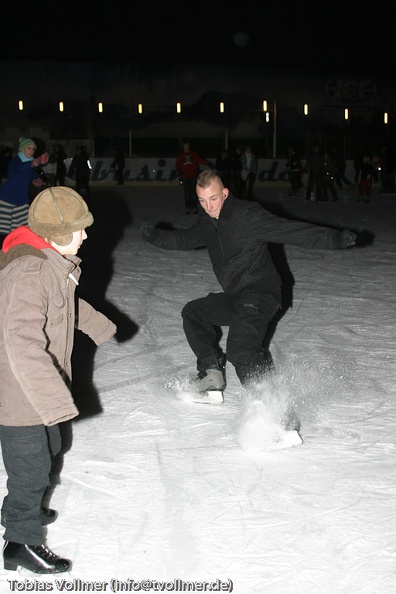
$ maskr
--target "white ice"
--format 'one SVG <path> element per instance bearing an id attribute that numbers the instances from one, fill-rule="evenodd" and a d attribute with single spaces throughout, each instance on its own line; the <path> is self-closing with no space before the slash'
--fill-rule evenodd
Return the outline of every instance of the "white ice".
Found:
<path id="1" fill-rule="evenodd" d="M 121 584 L 130 591 L 159 591 L 161 581 L 163 591 L 175 591 L 183 583 L 220 581 L 238 594 L 380 594 L 396 592 L 396 404 L 395 400 L 396 276 L 396 196 L 382 196 L 376 188 L 370 205 L 356 204 L 356 188 L 333 204 L 305 204 L 302 197 L 287 198 L 288 187 L 257 185 L 257 198 L 276 213 L 373 234 L 374 241 L 366 247 L 329 251 L 288 247 L 276 250 L 293 302 L 278 324 L 270 346 L 277 371 L 254 395 L 245 394 L 229 364 L 224 404 L 216 406 L 188 403 L 177 397 L 188 376 L 195 373 L 195 359 L 184 338 L 180 312 L 186 301 L 219 290 L 206 251 L 176 252 L 155 249 L 140 238 L 139 225 L 146 220 L 187 227 L 194 219 L 184 214 L 182 190 L 178 185 L 93 186 L 91 204 L 96 222 L 82 251 L 83 269 L 80 291 L 124 328 L 125 342 L 112 341 L 98 348 L 87 339 L 77 336 L 74 360 L 74 393 L 82 416 L 64 429 L 65 454 L 50 505 L 59 511 L 58 520 L 47 528 L 48 547 L 73 561 L 71 573 L 61 578 L 0 570 L 1 593 L 11 591 L 12 580 L 18 580 L 21 591 L 29 583 L 52 585 L 58 592 L 64 578 L 71 593 L 97 581 L 107 592 Z M 265 430 L 290 407 L 299 415 L 303 445 L 278 451 L 266 451 Z M 1 464 L 0 498 L 6 494 L 6 477 Z M 144 590 L 142 580 L 152 580 Z"/>

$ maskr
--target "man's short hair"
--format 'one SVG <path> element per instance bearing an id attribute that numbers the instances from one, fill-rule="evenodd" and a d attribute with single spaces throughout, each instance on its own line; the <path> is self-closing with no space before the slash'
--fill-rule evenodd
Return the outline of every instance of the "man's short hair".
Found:
<path id="1" fill-rule="evenodd" d="M 201 172 L 199 174 L 197 178 L 197 185 L 202 188 L 207 188 L 213 181 L 217 181 L 221 183 L 222 185 L 222 181 L 216 170 L 212 169 L 208 169 Z"/>

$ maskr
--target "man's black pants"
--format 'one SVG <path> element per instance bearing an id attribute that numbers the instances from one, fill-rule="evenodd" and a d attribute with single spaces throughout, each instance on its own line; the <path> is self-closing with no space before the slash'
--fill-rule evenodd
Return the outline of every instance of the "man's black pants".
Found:
<path id="1" fill-rule="evenodd" d="M 226 348 L 227 360 L 234 365 L 237 375 L 242 384 L 246 384 L 250 380 L 259 379 L 268 369 L 271 358 L 268 351 L 263 346 L 269 324 L 281 306 L 281 289 L 277 288 L 264 292 L 246 290 L 235 297 L 222 293 L 209 293 L 206 297 L 193 300 L 186 304 L 182 311 L 183 327 L 187 340 L 197 359 L 197 371 L 218 367 L 219 349 L 218 345 L 219 327 L 229 326 Z"/>

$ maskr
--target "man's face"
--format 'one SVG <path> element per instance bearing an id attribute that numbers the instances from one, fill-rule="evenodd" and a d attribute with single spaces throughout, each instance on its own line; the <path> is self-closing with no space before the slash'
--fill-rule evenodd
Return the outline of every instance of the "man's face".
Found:
<path id="1" fill-rule="evenodd" d="M 202 188 L 197 186 L 196 190 L 199 202 L 204 210 L 212 218 L 218 218 L 224 202 L 228 196 L 229 190 L 223 187 L 222 182 L 215 180 L 206 188 Z"/>

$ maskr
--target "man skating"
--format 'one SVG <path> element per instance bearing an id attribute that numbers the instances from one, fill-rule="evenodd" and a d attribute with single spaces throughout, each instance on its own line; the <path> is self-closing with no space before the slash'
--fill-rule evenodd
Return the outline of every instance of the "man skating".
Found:
<path id="1" fill-rule="evenodd" d="M 187 340 L 197 359 L 198 376 L 195 381 L 197 391 L 208 394 L 212 389 L 222 393 L 226 385 L 224 369 L 225 357 L 218 343 L 218 327 L 229 326 L 226 349 L 226 358 L 234 367 L 241 384 L 248 387 L 251 382 L 260 380 L 272 367 L 272 359 L 269 351 L 264 345 L 269 324 L 281 307 L 281 277 L 272 260 L 268 246 L 268 242 L 293 245 L 307 248 L 326 249 L 346 248 L 355 244 L 356 235 L 347 229 L 343 231 L 276 216 L 264 209 L 259 203 L 236 199 L 224 185 L 215 171 L 208 170 L 200 173 L 197 179 L 196 191 L 202 210 L 193 225 L 186 229 L 164 230 L 147 223 L 143 225 L 142 232 L 145 239 L 155 246 L 166 249 L 185 250 L 207 247 L 213 270 L 223 291 L 198 298 L 187 303 L 182 310 L 183 326 Z"/>

